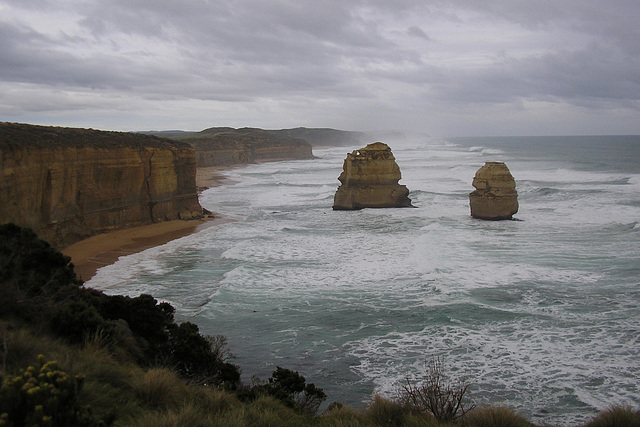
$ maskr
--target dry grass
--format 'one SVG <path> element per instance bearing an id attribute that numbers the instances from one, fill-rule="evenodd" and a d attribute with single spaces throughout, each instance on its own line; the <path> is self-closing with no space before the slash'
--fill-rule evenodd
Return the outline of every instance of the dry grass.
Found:
<path id="1" fill-rule="evenodd" d="M 528 421 L 527 419 L 508 408 L 504 407 L 491 407 L 487 408 L 476 409 L 468 413 L 465 417 L 463 423 L 464 427 L 533 427 L 533 424 Z"/>
<path id="2" fill-rule="evenodd" d="M 386 399 L 376 395 L 372 403 L 365 409 L 363 414 L 366 419 L 377 426 L 421 426 L 426 427 L 439 425 L 433 417 L 427 414 L 417 411 L 411 407 L 398 402 Z"/>
<path id="3" fill-rule="evenodd" d="M 321 416 L 320 415 L 318 424 L 336 427 L 357 427 L 370 425 L 361 414 L 348 407 L 338 405 L 334 405 Z"/>
<path id="4" fill-rule="evenodd" d="M 234 410 L 244 405 L 236 398 L 236 396 L 226 391 L 204 386 L 191 386 L 188 390 L 188 396 L 189 402 L 204 408 L 209 412 L 213 414 L 218 414 Z"/>
<path id="5" fill-rule="evenodd" d="M 598 415 L 591 421 L 586 424 L 585 427 L 640 427 L 640 411 L 635 411 L 626 405 L 625 407 L 614 407 L 607 410 Z"/>
<path id="6" fill-rule="evenodd" d="M 135 381 L 133 385 L 133 390 L 140 401 L 146 406 L 152 408 L 167 408 L 177 407 L 184 399 L 187 392 L 187 388 L 183 381 L 173 372 L 165 368 L 160 368 L 156 369 L 151 369 Z"/>
<path id="7" fill-rule="evenodd" d="M 178 408 L 165 411 L 149 412 L 139 417 L 132 422 L 127 424 L 136 427 L 180 427 L 184 426 L 195 427 L 206 427 L 223 425 L 218 423 L 209 415 L 205 409 L 193 404 L 187 404 Z"/>

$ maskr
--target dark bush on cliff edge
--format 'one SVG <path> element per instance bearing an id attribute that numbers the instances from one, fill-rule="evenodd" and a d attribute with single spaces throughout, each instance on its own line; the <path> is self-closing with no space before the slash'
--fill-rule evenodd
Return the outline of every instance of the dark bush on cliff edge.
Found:
<path id="1" fill-rule="evenodd" d="M 81 344 L 89 340 L 98 338 L 143 366 L 166 366 L 176 370 L 184 378 L 196 383 L 225 386 L 232 389 L 238 387 L 240 376 L 238 367 L 223 360 L 215 342 L 200 334 L 197 326 L 189 322 L 178 324 L 174 321 L 174 309 L 169 303 L 160 303 L 151 296 L 144 294 L 134 298 L 119 295 L 110 296 L 96 290 L 84 288 L 75 273 L 69 258 L 51 247 L 48 243 L 40 239 L 30 230 L 11 224 L 0 225 L 0 317 L 43 332 L 50 332 L 72 344 Z"/>
<path id="2" fill-rule="evenodd" d="M 312 383 L 306 383 L 306 379 L 296 371 L 280 367 L 277 367 L 270 378 L 265 382 L 258 380 L 252 387 L 237 391 L 240 399 L 246 402 L 252 401 L 261 396 L 267 395 L 275 398 L 281 402 L 286 406 L 306 415 L 315 415 L 320 405 L 325 401 L 327 397 L 323 390 L 317 387 Z"/>

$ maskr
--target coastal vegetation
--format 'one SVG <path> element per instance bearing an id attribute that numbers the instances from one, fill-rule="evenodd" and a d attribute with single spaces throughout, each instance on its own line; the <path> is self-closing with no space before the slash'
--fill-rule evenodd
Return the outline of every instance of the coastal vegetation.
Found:
<path id="1" fill-rule="evenodd" d="M 427 365 L 424 380 L 408 381 L 395 400 L 378 396 L 365 408 L 353 409 L 335 402 L 320 412 L 321 404 L 328 399 L 322 389 L 307 381 L 300 373 L 276 365 L 268 380 L 254 379 L 251 384 L 244 384 L 223 336 L 204 336 L 195 323 L 176 322 L 172 305 L 155 300 L 150 294 L 131 297 L 107 294 L 85 287 L 75 274 L 70 260 L 27 229 L 8 224 L 0 226 L 0 426 L 83 426 L 116 425 L 151 426 L 297 426 L 301 425 L 334 426 L 532 426 L 530 422 L 510 409 L 501 407 L 475 408 L 469 398 L 469 382 L 448 382 L 440 360 Z M 588 423 L 590 427 L 640 425 L 640 414 L 630 408 L 613 408 Z"/>
<path id="2" fill-rule="evenodd" d="M 269 130 L 254 128 L 244 128 L 236 129 L 228 127 L 213 127 L 197 132 L 164 132 L 150 133 L 158 136 L 162 136 L 176 140 L 200 140 L 209 139 L 215 135 L 226 135 L 221 140 L 244 142 L 256 141 L 260 139 L 265 142 L 272 142 L 278 145 L 288 145 L 294 140 L 303 140 L 315 147 L 322 146 L 348 146 L 357 145 L 362 143 L 370 138 L 367 134 L 362 132 L 346 131 L 328 128 L 309 128 L 301 127 L 289 129 Z"/>

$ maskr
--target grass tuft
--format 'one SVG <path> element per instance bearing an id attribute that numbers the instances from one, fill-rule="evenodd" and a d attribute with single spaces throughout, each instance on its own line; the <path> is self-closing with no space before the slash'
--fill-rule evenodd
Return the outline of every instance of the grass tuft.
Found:
<path id="1" fill-rule="evenodd" d="M 159 368 L 157 369 L 151 369 L 133 383 L 133 387 L 135 394 L 144 405 L 151 408 L 170 408 L 175 407 L 183 401 L 187 391 L 187 387 L 177 375 L 171 371 L 165 368 Z"/>
<path id="2" fill-rule="evenodd" d="M 220 425 L 211 418 L 205 409 L 193 404 L 187 404 L 178 408 L 165 411 L 161 411 L 149 412 L 135 419 L 130 425 L 137 427 L 178 427 L 182 426 L 197 427 L 206 427 Z"/>
<path id="3" fill-rule="evenodd" d="M 343 427 L 354 427 L 367 426 L 372 425 L 361 414 L 348 407 L 333 404 L 329 407 L 326 412 L 319 417 L 317 424 L 322 426 Z"/>
<path id="4" fill-rule="evenodd" d="M 531 427 L 535 426 L 525 418 L 506 407 L 491 407 L 485 408 L 475 409 L 467 413 L 462 424 L 466 427 Z"/>
<path id="5" fill-rule="evenodd" d="M 383 426 L 396 426 L 400 425 L 405 426 L 435 426 L 437 424 L 434 418 L 426 414 L 422 414 L 399 402 L 386 399 L 380 396 L 376 395 L 373 401 L 364 411 L 365 417 L 376 425 Z"/>
<path id="6" fill-rule="evenodd" d="M 585 427 L 640 427 L 640 411 L 635 411 L 631 408 L 627 406 L 622 407 L 613 407 L 601 413 L 585 425 Z"/>

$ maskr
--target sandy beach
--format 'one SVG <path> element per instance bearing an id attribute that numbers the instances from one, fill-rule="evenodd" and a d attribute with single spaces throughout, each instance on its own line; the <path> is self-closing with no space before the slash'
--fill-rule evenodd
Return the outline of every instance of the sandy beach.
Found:
<path id="1" fill-rule="evenodd" d="M 177 220 L 118 230 L 112 232 L 100 234 L 78 242 L 62 250 L 65 255 L 70 256 L 76 273 L 82 280 L 87 281 L 94 276 L 99 268 L 112 264 L 117 261 L 119 257 L 137 253 L 149 248 L 154 247 L 199 231 L 211 226 L 229 221 L 214 214 L 212 216 L 198 220 Z M 209 167 L 205 168 L 198 168 L 196 175 L 196 183 L 199 193 L 210 187 L 221 185 L 230 181 L 220 172 L 230 167 Z"/>
<path id="2" fill-rule="evenodd" d="M 100 234 L 78 242 L 62 250 L 64 254 L 71 257 L 75 272 L 84 281 L 91 279 L 99 268 L 115 263 L 119 257 L 137 253 L 149 248 L 161 245 L 173 240 L 201 231 L 205 228 L 227 222 L 229 220 L 214 214 L 200 220 L 177 220 L 118 230 L 112 232 Z M 196 185 L 198 194 L 209 188 L 225 184 L 234 183 L 222 172 L 231 168 L 244 165 L 233 165 L 229 166 L 200 167 L 196 170 Z M 261 162 L 279 161 L 283 159 L 274 159 L 272 160 L 261 160 Z"/>

